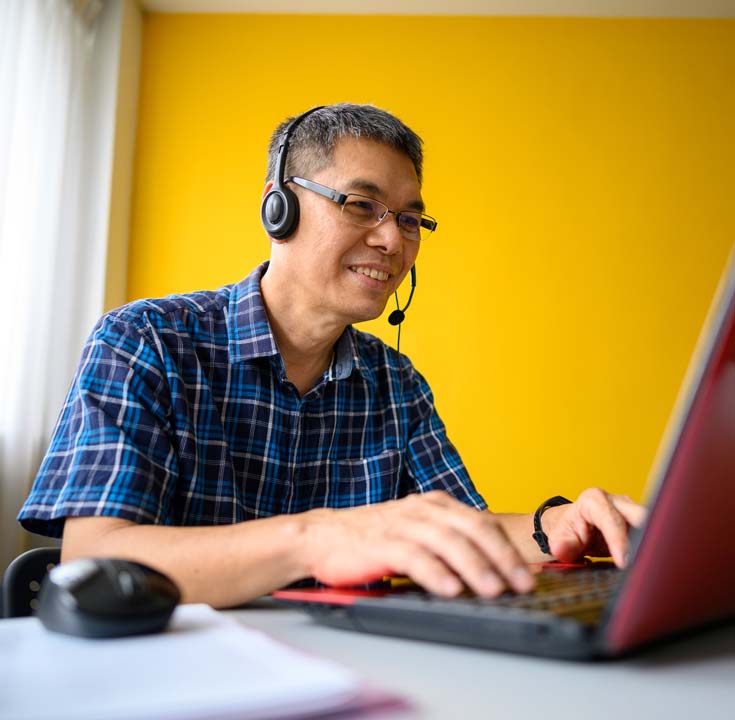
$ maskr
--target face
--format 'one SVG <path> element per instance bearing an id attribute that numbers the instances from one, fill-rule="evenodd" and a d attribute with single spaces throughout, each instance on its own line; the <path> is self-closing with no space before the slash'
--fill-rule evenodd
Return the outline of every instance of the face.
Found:
<path id="1" fill-rule="evenodd" d="M 382 313 L 388 300 L 414 264 L 421 243 L 401 237 L 394 215 L 390 214 L 375 229 L 353 225 L 341 212 L 340 206 L 326 198 L 292 184 L 300 202 L 300 221 L 296 232 L 286 243 L 274 243 L 271 264 L 277 263 L 279 272 L 284 270 L 288 275 L 292 300 L 314 309 L 322 320 L 342 325 L 376 318 Z M 424 210 L 419 185 L 412 161 L 404 154 L 378 142 L 345 138 L 336 145 L 332 165 L 307 178 L 345 194 L 353 192 L 381 201 L 392 210 Z"/>

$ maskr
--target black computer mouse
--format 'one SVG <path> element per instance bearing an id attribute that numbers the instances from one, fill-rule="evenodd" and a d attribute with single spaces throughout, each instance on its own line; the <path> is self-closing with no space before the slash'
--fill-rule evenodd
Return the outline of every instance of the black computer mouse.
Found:
<path id="1" fill-rule="evenodd" d="M 47 629 L 66 634 L 94 638 L 107 638 L 158 632 L 166 626 L 180 598 L 179 590 L 173 581 L 159 571 L 137 562 L 112 558 L 84 558 L 60 564 L 52 569 L 43 580 L 39 594 L 37 615 Z"/>

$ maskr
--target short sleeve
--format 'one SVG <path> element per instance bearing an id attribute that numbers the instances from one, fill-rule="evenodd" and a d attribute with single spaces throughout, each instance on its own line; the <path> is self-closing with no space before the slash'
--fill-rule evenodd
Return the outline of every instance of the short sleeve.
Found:
<path id="1" fill-rule="evenodd" d="M 18 517 L 24 527 L 31 532 L 57 537 L 62 535 L 64 518 L 73 516 L 106 516 L 122 518 L 137 522 L 166 524 L 172 481 L 177 474 L 176 457 L 171 441 L 169 389 L 160 357 L 140 329 L 123 320 L 109 315 L 102 318 L 86 343 L 80 363 L 53 434 L 48 450 L 29 495 Z"/>

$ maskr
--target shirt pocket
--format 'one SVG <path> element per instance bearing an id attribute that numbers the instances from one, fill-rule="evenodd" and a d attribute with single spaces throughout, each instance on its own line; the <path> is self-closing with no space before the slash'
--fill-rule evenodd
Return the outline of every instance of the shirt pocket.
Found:
<path id="1" fill-rule="evenodd" d="M 406 484 L 402 479 L 402 452 L 397 449 L 391 449 L 372 456 L 337 461 L 332 464 L 331 480 L 328 495 L 330 508 L 352 507 L 382 502 L 400 497 L 407 494 Z"/>

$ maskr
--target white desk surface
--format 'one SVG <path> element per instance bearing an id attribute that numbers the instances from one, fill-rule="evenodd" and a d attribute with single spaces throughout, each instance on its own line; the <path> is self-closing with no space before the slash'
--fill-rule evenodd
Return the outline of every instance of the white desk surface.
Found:
<path id="1" fill-rule="evenodd" d="M 304 612 L 272 604 L 268 599 L 231 611 L 241 623 L 259 629 L 292 646 L 343 663 L 376 687 L 402 697 L 409 702 L 411 710 L 392 710 L 368 713 L 370 720 L 394 718 L 422 718 L 449 720 L 456 718 L 510 718 L 522 720 L 571 720 L 578 718 L 627 720 L 631 718 L 705 720 L 735 720 L 735 623 L 651 649 L 639 655 L 620 660 L 586 663 L 552 660 L 339 630 L 318 625 Z"/>

